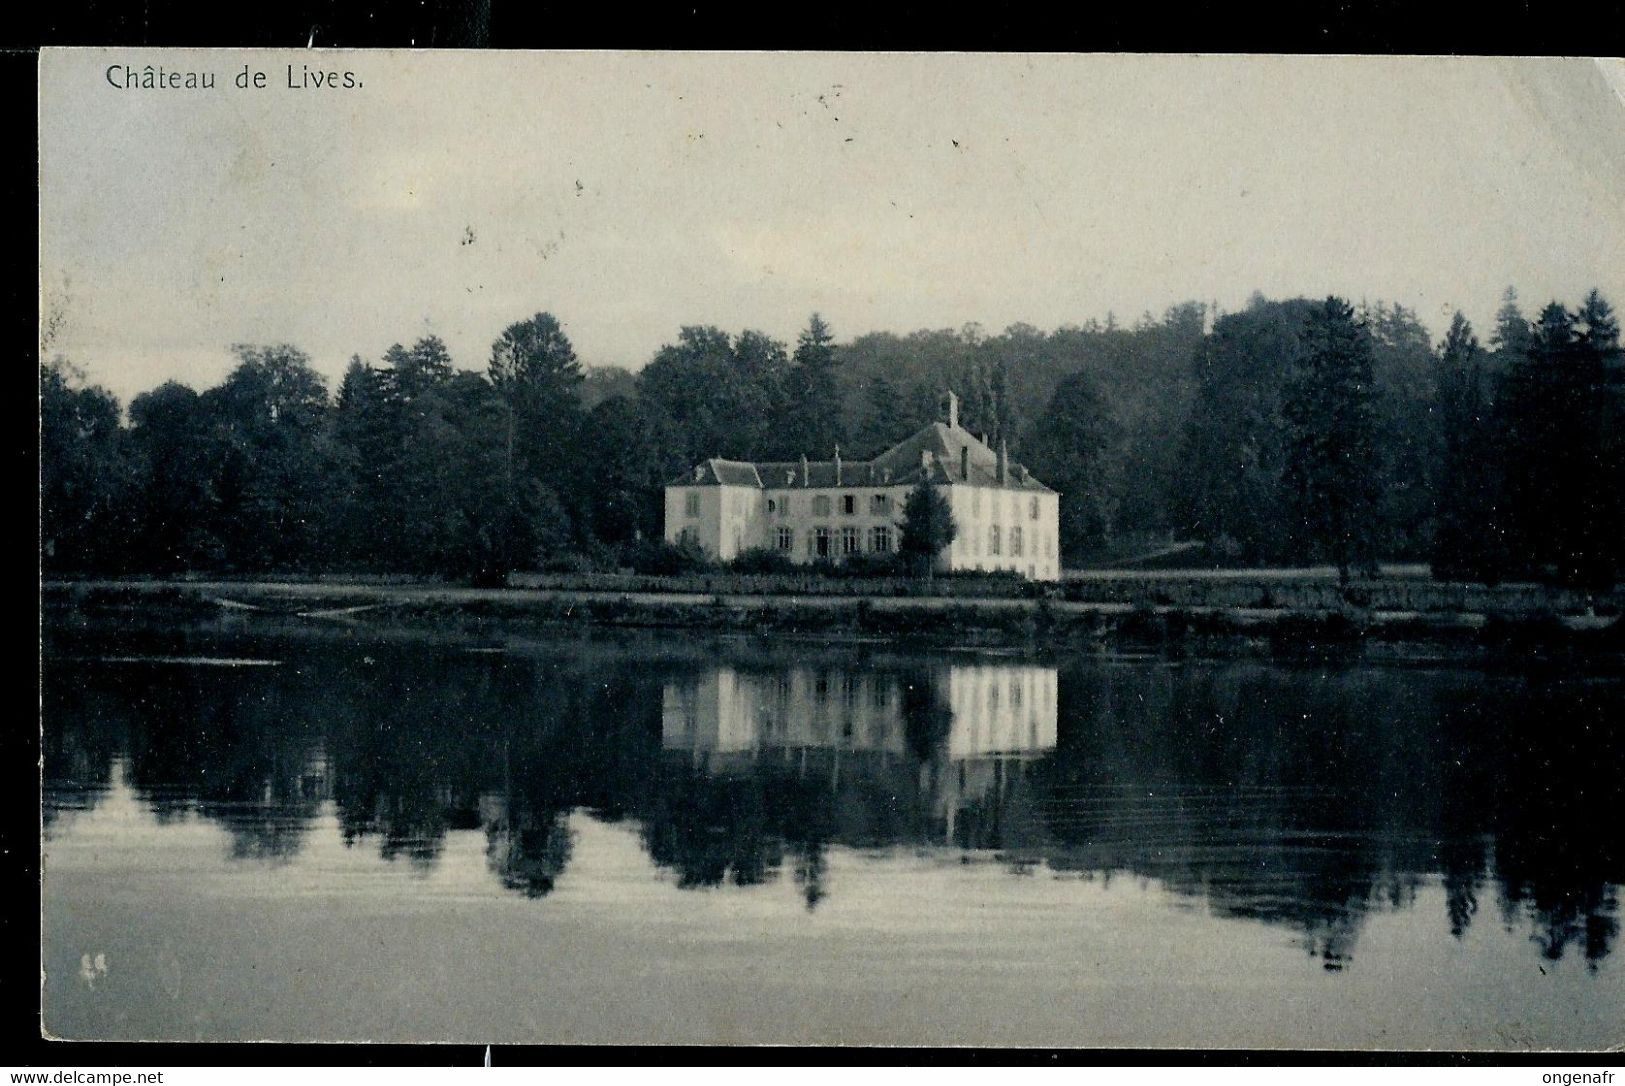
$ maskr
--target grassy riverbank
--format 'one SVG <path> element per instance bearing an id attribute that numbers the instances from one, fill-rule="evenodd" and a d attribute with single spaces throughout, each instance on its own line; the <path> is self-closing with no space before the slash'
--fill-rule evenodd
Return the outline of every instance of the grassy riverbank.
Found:
<path id="1" fill-rule="evenodd" d="M 1039 594 L 1018 583 L 1012 595 L 858 595 L 834 592 L 801 594 L 727 591 L 729 584 L 639 586 L 618 589 L 588 585 L 483 589 L 443 585 L 288 581 L 92 581 L 47 583 L 42 594 L 47 621 L 73 621 L 74 615 L 141 622 L 157 619 L 278 620 L 420 626 L 497 633 L 575 626 L 671 628 L 734 634 L 799 635 L 838 640 L 911 639 L 929 643 L 985 647 L 1098 648 L 1297 654 L 1432 647 L 1466 655 L 1535 652 L 1625 655 L 1625 631 L 1618 594 L 1587 598 L 1529 586 L 1459 586 L 1420 581 L 1373 582 L 1344 589 L 1315 577 L 1207 578 L 1163 574 L 1072 581 Z"/>

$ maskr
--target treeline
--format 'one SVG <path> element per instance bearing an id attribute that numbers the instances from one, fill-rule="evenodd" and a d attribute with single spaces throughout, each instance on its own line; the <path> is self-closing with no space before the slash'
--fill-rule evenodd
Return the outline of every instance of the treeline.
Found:
<path id="1" fill-rule="evenodd" d="M 702 458 L 868 457 L 936 417 L 946 388 L 961 394 L 961 422 L 1021 460 L 1062 495 L 1062 552 L 1071 565 L 1164 540 L 1201 540 L 1211 560 L 1235 565 L 1332 561 L 1352 574 L 1382 559 L 1432 561 L 1439 576 L 1603 584 L 1619 576 L 1625 525 L 1625 395 L 1617 319 L 1595 291 L 1574 311 L 1554 302 L 1528 321 L 1510 289 L 1486 344 L 1459 315 L 1437 345 L 1412 310 L 1383 304 L 1255 298 L 1237 314 L 1190 302 L 1122 327 L 1113 319 L 1046 332 L 1019 324 L 991 337 L 978 328 L 864 335 L 842 345 L 815 314 L 793 347 L 759 332 L 686 326 L 639 371 L 582 367 L 557 320 L 545 312 L 508 327 L 493 345 L 483 372 L 460 369 L 437 337 L 387 348 L 374 363 L 354 358 L 335 395 L 294 346 L 236 346 L 238 366 L 221 385 L 200 393 L 173 382 L 134 398 L 128 412 L 59 359 L 41 368 L 43 562 L 49 572 L 399 572 L 494 580 L 515 569 L 615 568 L 661 548 L 662 484 Z"/>

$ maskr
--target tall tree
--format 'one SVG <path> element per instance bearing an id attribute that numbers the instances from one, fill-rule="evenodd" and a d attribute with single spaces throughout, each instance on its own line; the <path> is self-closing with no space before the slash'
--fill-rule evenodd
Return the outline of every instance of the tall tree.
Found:
<path id="1" fill-rule="evenodd" d="M 73 572 L 104 571 L 121 566 L 126 543 L 125 504 L 128 491 L 118 400 L 103 388 L 85 385 L 83 374 L 61 359 L 40 367 L 40 499 L 42 563 L 46 569 Z"/>
<path id="2" fill-rule="evenodd" d="M 638 375 L 639 397 L 658 407 L 674 426 L 681 456 L 686 464 L 717 455 L 737 457 L 747 454 L 737 420 L 728 418 L 735 395 L 731 337 L 723 330 L 709 326 L 683 326 L 676 343 L 663 345 Z"/>
<path id="3" fill-rule="evenodd" d="M 406 531 L 401 499 L 403 495 L 401 464 L 408 428 L 395 382 L 396 369 L 372 367 L 353 355 L 340 386 L 334 414 L 334 437 L 347 454 L 337 499 L 343 561 L 358 568 L 380 571 L 400 569 Z M 385 354 L 386 360 L 399 349 L 398 345 Z"/>
<path id="4" fill-rule="evenodd" d="M 1610 421 L 1618 422 L 1617 366 L 1619 357 L 1618 326 L 1607 303 L 1594 291 L 1580 311 L 1572 314 L 1555 301 L 1545 306 L 1530 332 L 1526 353 L 1505 373 L 1496 408 L 1503 450 L 1504 496 L 1511 572 L 1580 587 L 1605 587 L 1615 580 L 1619 563 L 1621 519 L 1617 464 L 1617 436 L 1610 433 Z"/>
<path id="5" fill-rule="evenodd" d="M 1414 311 L 1397 304 L 1379 302 L 1360 313 L 1372 341 L 1374 386 L 1382 391 L 1376 403 L 1380 489 L 1376 542 L 1385 555 L 1402 559 L 1426 558 L 1433 522 L 1436 471 L 1442 456 L 1438 414 L 1433 410 L 1437 399 L 1437 363 L 1428 332 Z"/>
<path id="6" fill-rule="evenodd" d="M 841 389 L 833 334 L 821 316 L 814 312 L 798 338 L 787 383 L 783 421 L 788 440 L 779 453 L 787 457 L 803 453 L 823 457 L 847 436 L 843 421 Z"/>
<path id="7" fill-rule="evenodd" d="M 1434 409 L 1442 437 L 1439 469 L 1434 494 L 1434 526 L 1431 553 L 1432 573 L 1438 579 L 1498 580 L 1504 559 L 1500 552 L 1497 513 L 1499 482 L 1480 344 L 1469 323 L 1458 310 L 1439 349 L 1439 372 Z"/>
<path id="8" fill-rule="evenodd" d="M 152 572 L 170 572 L 217 566 L 223 556 L 213 530 L 216 520 L 214 485 L 217 452 L 200 398 L 190 387 L 171 381 L 136 397 L 130 404 L 130 445 L 134 461 L 138 568 Z"/>
<path id="9" fill-rule="evenodd" d="M 1221 317 L 1194 355 L 1194 396 L 1180 441 L 1179 471 L 1173 496 L 1175 534 L 1181 538 L 1205 541 L 1223 559 L 1253 563 L 1291 558 L 1291 529 L 1283 483 L 1287 433 L 1281 412 L 1284 390 L 1300 347 L 1300 334 L 1316 304 L 1303 299 L 1272 302 L 1257 296 L 1244 311 Z"/>
<path id="10" fill-rule="evenodd" d="M 1370 334 L 1344 299 L 1330 297 L 1309 312 L 1282 405 L 1288 429 L 1288 456 L 1285 475 L 1295 534 L 1307 557 L 1330 559 L 1345 584 L 1352 573 L 1375 570 L 1376 519 L 1379 499 L 1376 404 Z"/>
<path id="11" fill-rule="evenodd" d="M 895 444 L 913 430 L 913 419 L 896 381 L 883 372 L 871 379 L 866 390 L 867 409 L 861 426 L 856 432 L 858 440 L 854 453 L 861 456 L 874 456 Z"/>
<path id="12" fill-rule="evenodd" d="M 624 544 L 639 538 L 661 538 L 664 510 L 662 485 L 688 466 L 674 457 L 669 425 L 654 406 L 634 398 L 614 395 L 595 406 L 588 417 L 584 435 L 582 471 L 575 484 L 586 496 L 586 527 L 597 542 L 613 545 Z"/>
<path id="13" fill-rule="evenodd" d="M 1620 324 L 1611 305 L 1593 288 L 1582 305 L 1578 315 L 1582 354 L 1586 356 L 1598 400 L 1594 486 L 1596 501 L 1591 539 L 1594 550 L 1582 578 L 1595 587 L 1605 587 L 1625 578 L 1625 353 L 1620 340 Z"/>
<path id="14" fill-rule="evenodd" d="M 580 387 L 580 394 L 582 410 L 589 412 L 602 402 L 614 396 L 634 397 L 637 393 L 637 376 L 632 370 L 619 366 L 598 366 L 584 368 L 584 379 Z"/>
<path id="15" fill-rule="evenodd" d="M 572 345 L 555 316 L 541 311 L 529 319 L 509 325 L 492 345 L 489 367 L 490 380 L 512 411 L 514 453 L 521 471 L 544 482 L 561 474 L 569 463 L 581 416 L 579 390 L 584 377 Z"/>
<path id="16" fill-rule="evenodd" d="M 233 568 L 252 570 L 308 569 L 324 559 L 326 530 L 330 525 L 330 478 L 336 451 L 325 430 L 328 405 L 324 382 L 302 350 L 286 344 L 266 346 L 234 345 L 240 363 L 223 383 L 200 397 L 223 450 L 216 485 L 219 518 L 216 531 L 222 542 L 225 561 Z"/>
<path id="17" fill-rule="evenodd" d="M 1502 356 L 1506 364 L 1521 360 L 1526 356 L 1531 340 L 1531 327 L 1519 308 L 1516 289 L 1510 286 L 1503 293 L 1501 305 L 1496 314 L 1494 331 L 1491 336 L 1490 345 L 1493 351 Z"/>
<path id="18" fill-rule="evenodd" d="M 448 348 L 439 337 L 431 335 L 418 339 L 409 350 L 396 345 L 386 355 L 385 359 L 393 369 L 396 388 L 402 399 L 409 404 L 428 391 L 451 378 L 456 371 Z"/>
<path id="19" fill-rule="evenodd" d="M 1092 375 L 1081 371 L 1064 379 L 1035 425 L 1029 443 L 1029 463 L 1036 475 L 1060 493 L 1059 538 L 1063 560 L 1077 562 L 1089 548 L 1097 546 L 1110 534 L 1112 519 L 1111 499 L 1114 489 L 1106 460 L 1118 439 L 1118 426 Z"/>
<path id="20" fill-rule="evenodd" d="M 899 550 L 919 576 L 932 577 L 937 557 L 941 551 L 952 544 L 959 532 L 949 502 L 939 490 L 923 480 L 910 491 L 904 503 Z"/>
<path id="21" fill-rule="evenodd" d="M 795 437 L 774 404 L 795 402 L 785 390 L 793 385 L 793 374 L 788 374 L 783 345 L 759 332 L 746 331 L 735 340 L 724 331 L 710 326 L 684 326 L 676 343 L 663 346 L 638 376 L 638 396 L 658 408 L 672 424 L 685 464 L 716 456 L 739 459 L 765 459 L 772 456 L 788 457 Z"/>
<path id="22" fill-rule="evenodd" d="M 757 330 L 745 330 L 734 340 L 731 361 L 733 398 L 730 407 L 749 458 L 788 458 L 802 451 L 786 442 L 783 426 L 799 414 L 792 390 L 793 371 L 784 344 Z"/>
<path id="23" fill-rule="evenodd" d="M 538 538 L 522 527 L 540 516 L 552 523 L 559 506 L 558 489 L 577 467 L 582 411 L 579 391 L 584 378 L 572 345 L 555 316 L 541 311 L 529 319 L 510 325 L 493 344 L 489 367 L 490 380 L 506 405 L 504 474 L 510 506 L 503 524 L 518 533 L 495 551 L 516 562 L 537 552 Z"/>

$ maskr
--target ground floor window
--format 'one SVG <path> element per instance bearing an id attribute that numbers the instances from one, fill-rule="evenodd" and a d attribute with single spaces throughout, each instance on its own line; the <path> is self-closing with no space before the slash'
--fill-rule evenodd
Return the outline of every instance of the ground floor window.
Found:
<path id="1" fill-rule="evenodd" d="M 831 542 L 830 529 L 826 527 L 817 527 L 810 531 L 808 537 L 808 553 L 810 557 L 829 557 L 831 553 Z"/>
<path id="2" fill-rule="evenodd" d="M 875 553 L 890 553 L 892 549 L 892 539 L 891 528 L 884 526 L 878 526 L 870 528 L 869 550 Z"/>
<path id="3" fill-rule="evenodd" d="M 793 530 L 786 527 L 777 528 L 776 535 L 776 545 L 778 550 L 782 552 L 788 553 L 793 550 Z"/>
<path id="4" fill-rule="evenodd" d="M 1018 526 L 1012 528 L 1010 535 L 1011 555 L 1020 557 L 1023 553 L 1023 529 Z"/>
<path id="5" fill-rule="evenodd" d="M 855 527 L 845 527 L 840 530 L 840 553 L 844 556 L 854 555 L 860 553 L 860 537 L 859 530 Z"/>
<path id="6" fill-rule="evenodd" d="M 693 546 L 698 544 L 698 538 L 697 533 L 693 528 L 685 527 L 679 532 L 678 541 L 680 544 Z"/>
<path id="7" fill-rule="evenodd" d="M 993 555 L 1001 555 L 1001 550 L 1000 527 L 997 525 L 990 526 L 988 554 Z"/>

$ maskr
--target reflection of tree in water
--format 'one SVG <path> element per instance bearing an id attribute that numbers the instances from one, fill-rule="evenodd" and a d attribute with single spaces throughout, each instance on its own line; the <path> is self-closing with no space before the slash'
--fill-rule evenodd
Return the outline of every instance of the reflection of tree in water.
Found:
<path id="1" fill-rule="evenodd" d="M 1108 667 L 1081 661 L 1064 672 L 1058 748 L 1039 761 L 948 757 L 952 713 L 929 668 L 887 672 L 901 694 L 904 741 L 900 748 L 763 754 L 742 764 L 702 763 L 661 747 L 661 672 L 624 659 L 607 666 L 567 647 L 554 656 L 499 657 L 373 645 L 332 650 L 276 668 L 223 669 L 111 664 L 46 682 L 45 776 L 53 796 L 95 796 L 115 755 L 127 755 L 130 785 L 161 820 L 198 812 L 230 833 L 232 856 L 277 862 L 293 856 L 329 796 L 347 840 L 377 839 L 380 853 L 429 869 L 450 829 L 484 827 L 489 868 L 507 889 L 534 897 L 550 892 L 570 863 L 569 812 L 583 808 L 609 820 L 636 817 L 648 853 L 684 887 L 757 884 L 786 873 L 813 908 L 827 897 L 829 846 L 944 845 L 1002 853 L 1014 866 L 1149 877 L 1226 915 L 1286 928 L 1330 968 L 1348 963 L 1370 910 L 1411 904 L 1422 872 L 1441 876 L 1448 931 L 1462 939 L 1495 901 L 1508 924 L 1532 924 L 1539 952 L 1556 961 L 1573 951 L 1595 966 L 1619 935 L 1618 885 L 1625 881 L 1625 749 L 1618 683 L 1368 668 L 1322 671 L 1251 665 Z"/>
<path id="2" fill-rule="evenodd" d="M 566 819 L 573 810 L 585 808 L 607 821 L 617 821 L 642 804 L 659 758 L 659 687 L 649 677 L 589 666 L 563 672 L 557 663 L 525 662 L 511 675 L 497 718 L 503 722 L 487 756 L 493 779 L 487 783 L 485 821 L 487 865 L 506 888 L 536 899 L 551 893 L 570 862 L 573 843 Z"/>
<path id="3" fill-rule="evenodd" d="M 427 874 L 439 858 L 446 833 L 454 823 L 466 823 L 479 791 L 482 749 L 488 742 L 489 725 L 481 713 L 471 711 L 471 691 L 491 682 L 489 675 L 461 676 L 454 682 L 444 669 L 424 670 L 381 650 L 373 661 L 348 669 L 345 700 L 327 720 L 334 763 L 332 792 L 342 834 L 347 846 L 374 837 L 382 859 L 404 859 L 418 872 Z"/>
<path id="4" fill-rule="evenodd" d="M 530 898 L 539 898 L 551 892 L 569 861 L 571 850 L 571 836 L 560 812 L 547 814 L 524 810 L 514 814 L 505 814 L 487 825 L 487 857 L 489 866 L 498 877 L 504 888 L 519 892 Z"/>
<path id="5" fill-rule="evenodd" d="M 900 675 L 901 712 L 908 751 L 921 763 L 929 763 L 940 756 L 941 749 L 948 739 L 953 723 L 953 710 L 943 695 L 940 684 L 928 669 L 916 669 Z"/>
<path id="6" fill-rule="evenodd" d="M 551 892 L 569 862 L 572 842 L 565 819 L 574 800 L 572 786 L 574 779 L 571 744 L 555 741 L 547 742 L 531 732 L 501 737 L 498 757 L 503 775 L 498 791 L 490 796 L 485 821 L 487 864 L 505 888 L 537 899 Z"/>
<path id="7" fill-rule="evenodd" d="M 112 761 L 127 747 L 127 730 L 122 726 L 125 711 L 123 698 L 78 681 L 71 665 L 53 663 L 51 652 L 45 651 L 42 673 L 42 719 L 48 723 L 41 731 L 41 774 L 44 796 L 41 808 L 42 828 L 48 835 L 63 817 L 93 809 L 110 786 Z"/>
<path id="8" fill-rule="evenodd" d="M 227 830 L 232 858 L 285 862 L 297 854 L 321 801 L 325 784 L 310 719 L 312 709 L 306 692 L 295 688 L 278 667 L 237 669 L 125 663 L 108 668 L 106 679 L 125 708 L 130 784 L 162 823 L 195 812 Z"/>
<path id="9" fill-rule="evenodd" d="M 710 887 L 730 883 L 744 887 L 763 883 L 777 872 L 782 856 L 781 843 L 770 831 L 765 783 L 756 776 L 718 776 L 679 765 L 659 779 L 659 787 L 642 814 L 645 846 L 655 862 L 677 872 L 679 887 Z"/>
<path id="10" fill-rule="evenodd" d="M 1537 681 L 1516 700 L 1516 714 L 1506 714 L 1504 705 L 1475 704 L 1476 734 L 1491 736 L 1499 755 L 1490 772 L 1480 776 L 1482 818 L 1494 841 L 1494 858 L 1504 920 L 1525 914 L 1535 927 L 1534 940 L 1547 960 L 1560 961 L 1572 945 L 1593 968 L 1609 953 L 1620 930 L 1617 888 L 1625 877 L 1625 738 L 1619 730 L 1618 686 L 1562 681 Z"/>
<path id="11" fill-rule="evenodd" d="M 1477 913 L 1484 880 L 1497 877 L 1504 902 L 1528 912 L 1545 953 L 1554 959 L 1578 943 L 1593 962 L 1606 954 L 1618 928 L 1613 886 L 1621 880 L 1619 806 L 1622 745 L 1601 723 L 1602 703 L 1583 684 L 1505 683 L 1489 691 L 1477 676 L 1451 676 L 1453 683 L 1376 670 L 1315 675 L 1231 664 L 1160 684 L 1121 680 L 1109 670 L 1087 669 L 1069 677 L 1070 697 L 1058 749 L 1041 771 L 1045 828 L 1054 836 L 1053 866 L 1088 871 L 1128 870 L 1205 901 L 1216 913 L 1296 928 L 1305 947 L 1333 970 L 1349 962 L 1363 921 L 1372 908 L 1411 908 L 1425 871 L 1441 875 L 1449 930 L 1463 938 Z"/>

